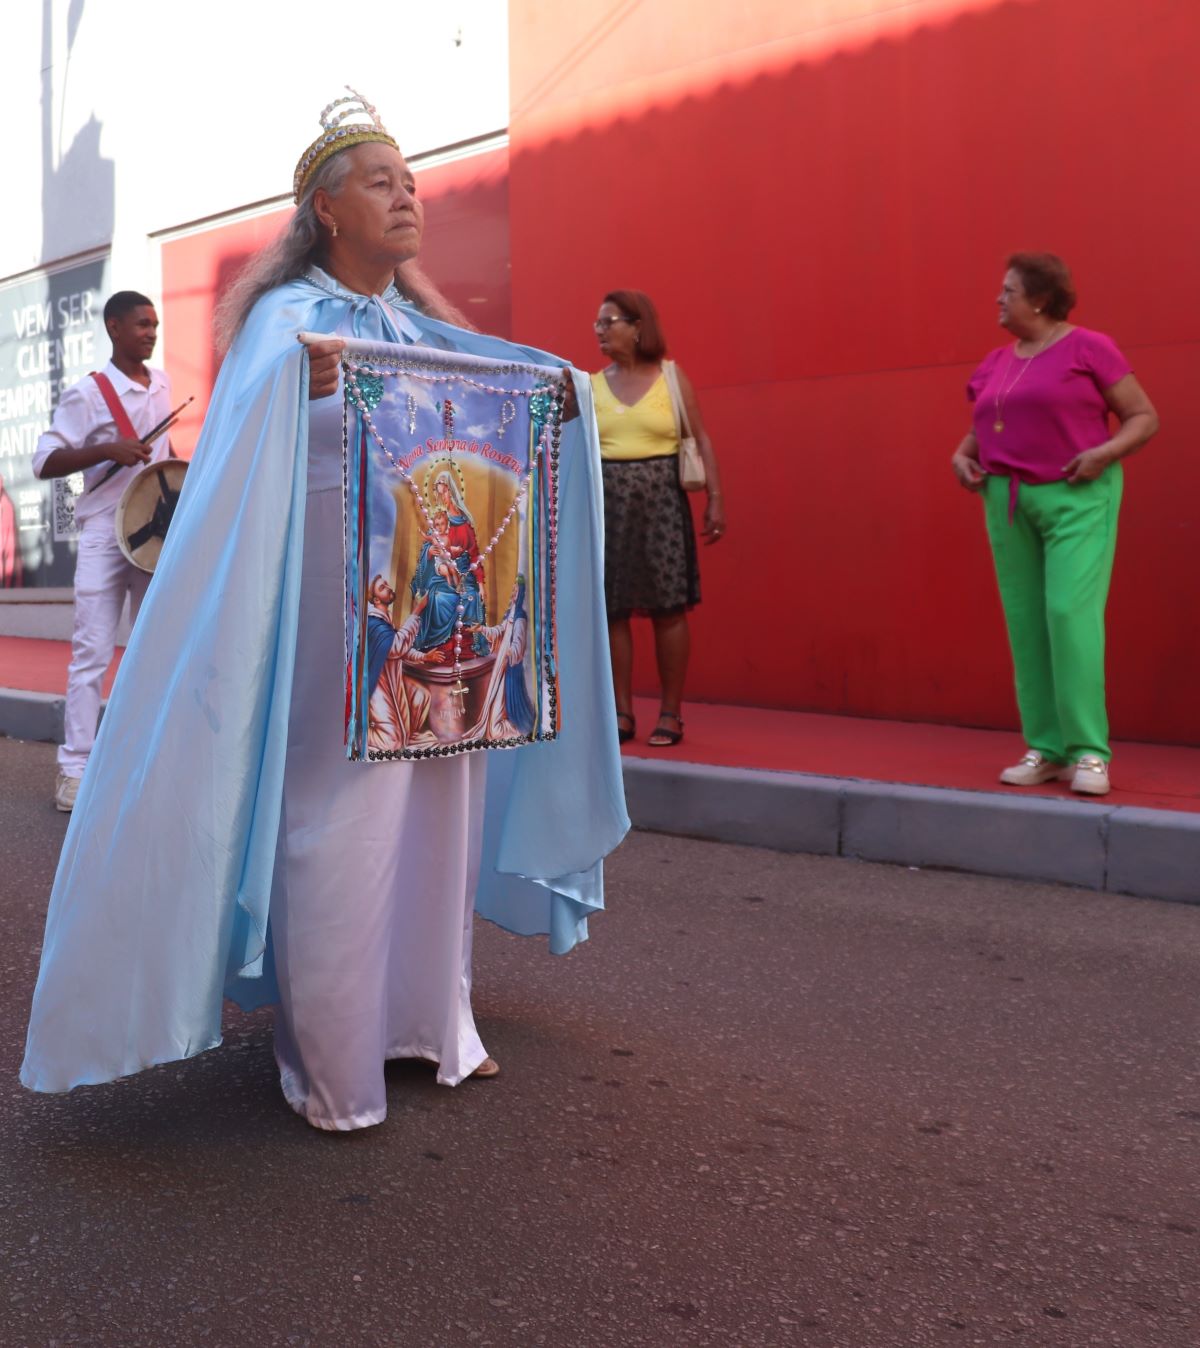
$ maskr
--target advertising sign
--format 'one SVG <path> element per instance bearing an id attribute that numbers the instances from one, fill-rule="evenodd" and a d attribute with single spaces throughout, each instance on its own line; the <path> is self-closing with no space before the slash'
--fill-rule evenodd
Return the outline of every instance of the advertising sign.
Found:
<path id="1" fill-rule="evenodd" d="M 108 256 L 45 273 L 28 275 L 0 285 L 0 587 L 71 586 L 74 568 L 74 501 L 83 484 L 77 477 L 42 481 L 33 476 L 31 460 L 39 435 L 45 430 L 64 389 L 108 360 L 110 346 L 103 327 L 102 309 L 108 290 Z"/>

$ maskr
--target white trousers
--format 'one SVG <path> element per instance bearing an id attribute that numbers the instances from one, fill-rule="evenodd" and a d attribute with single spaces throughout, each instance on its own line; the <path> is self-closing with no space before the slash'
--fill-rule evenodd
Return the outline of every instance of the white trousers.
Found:
<path id="1" fill-rule="evenodd" d="M 71 663 L 69 667 L 64 716 L 64 741 L 57 752 L 58 769 L 67 776 L 81 778 L 95 739 L 100 710 L 103 677 L 113 657 L 122 610 L 128 594 L 131 621 L 135 620 L 151 577 L 128 562 L 117 545 L 111 514 L 105 513 L 85 521 L 79 538 L 75 576 L 75 597 Z"/>
<path id="2" fill-rule="evenodd" d="M 344 668 L 342 503 L 340 490 L 313 492 L 308 498 L 300 614 L 285 771 L 284 804 L 271 905 L 271 941 L 281 995 L 275 1026 L 275 1051 L 285 1098 L 317 1128 L 347 1130 L 380 1123 L 386 1115 L 384 1064 L 388 1058 L 419 1057 L 438 1063 L 438 1081 L 456 1085 L 487 1057 L 475 1027 L 470 1002 L 473 901 L 479 868 L 486 764 L 481 753 L 419 762 L 350 763 L 343 749 Z"/>

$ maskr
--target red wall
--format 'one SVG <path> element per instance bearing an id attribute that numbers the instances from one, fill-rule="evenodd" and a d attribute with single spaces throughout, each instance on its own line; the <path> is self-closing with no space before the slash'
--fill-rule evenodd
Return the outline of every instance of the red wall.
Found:
<path id="1" fill-rule="evenodd" d="M 1072 264 L 1082 301 L 1075 318 L 1116 338 L 1163 415 L 1163 433 L 1129 468 L 1109 626 L 1111 714 L 1118 737 L 1199 743 L 1196 522 L 1199 497 L 1196 294 L 1200 293 L 1196 175 L 1180 138 L 1200 123 L 1200 82 L 1194 77 L 1200 7 L 1168 0 L 1096 5 L 1093 0 L 927 0 L 898 7 L 875 0 L 746 0 L 738 5 L 510 0 L 512 101 L 510 201 L 514 334 L 596 369 L 590 322 L 605 289 L 638 286 L 659 302 L 673 350 L 697 385 L 725 478 L 731 534 L 702 557 L 705 600 L 694 616 L 693 698 L 988 726 L 1015 725 L 1007 650 L 978 504 L 954 485 L 947 462 L 968 421 L 962 386 L 975 363 L 999 340 L 993 304 L 1006 254 L 1017 248 L 1052 248 Z M 653 686 L 648 645 L 638 653 L 642 687 Z"/>

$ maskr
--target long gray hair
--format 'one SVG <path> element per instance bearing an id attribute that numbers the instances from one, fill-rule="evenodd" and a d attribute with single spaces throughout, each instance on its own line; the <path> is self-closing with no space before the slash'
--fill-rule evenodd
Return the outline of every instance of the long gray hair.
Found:
<path id="1" fill-rule="evenodd" d="M 341 152 L 331 156 L 314 174 L 302 199 L 283 233 L 255 255 L 238 275 L 218 304 L 214 320 L 218 349 L 224 352 L 233 341 L 253 306 L 263 294 L 303 275 L 309 266 L 322 262 L 325 245 L 321 227 L 315 211 L 314 194 L 319 187 L 335 198 L 340 193 L 352 163 L 351 155 Z"/>

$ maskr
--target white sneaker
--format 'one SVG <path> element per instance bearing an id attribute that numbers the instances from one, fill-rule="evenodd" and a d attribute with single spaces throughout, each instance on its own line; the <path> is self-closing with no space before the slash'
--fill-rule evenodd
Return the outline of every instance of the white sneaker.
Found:
<path id="1" fill-rule="evenodd" d="M 1003 770 L 998 779 L 1005 784 L 1019 786 L 1027 786 L 1038 785 L 1070 774 L 1070 769 L 1063 763 L 1052 762 L 1036 751 L 1028 751 L 1018 763 Z"/>
<path id="2" fill-rule="evenodd" d="M 68 776 L 60 772 L 56 780 L 54 799 L 56 809 L 61 812 L 71 812 L 74 807 L 81 778 Z"/>
<path id="3" fill-rule="evenodd" d="M 1080 758 L 1075 765 L 1074 773 L 1071 782 L 1071 789 L 1077 793 L 1093 795 L 1105 795 L 1111 790 L 1107 763 L 1095 756 L 1087 755 Z"/>

